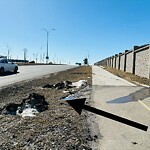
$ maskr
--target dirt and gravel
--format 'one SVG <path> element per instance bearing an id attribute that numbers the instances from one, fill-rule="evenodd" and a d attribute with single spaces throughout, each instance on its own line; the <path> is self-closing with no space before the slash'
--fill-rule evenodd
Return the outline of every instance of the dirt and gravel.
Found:
<path id="1" fill-rule="evenodd" d="M 83 149 L 91 149 L 90 142 L 95 141 L 98 135 L 92 136 L 89 126 L 91 125 L 87 122 L 88 114 L 85 110 L 80 116 L 75 112 L 72 107 L 69 106 L 66 101 L 62 100 L 61 98 L 66 96 L 69 94 L 63 92 L 65 89 L 47 88 L 41 88 L 47 84 L 55 84 L 64 81 L 68 81 L 75 82 L 81 80 L 87 80 L 87 84 L 80 88 L 74 88 L 66 89 L 72 91 L 75 93 L 80 91 L 80 96 L 84 97 L 90 97 L 90 90 L 92 82 L 92 75 L 90 66 L 83 66 L 72 69 L 58 73 L 48 75 L 37 79 L 19 83 L 6 87 L 0 88 L 0 108 L 1 112 L 0 117 L 0 150 L 36 150 L 45 150 L 56 149 L 60 150 Z M 40 113 L 36 113 L 36 117 L 23 117 L 19 115 L 2 114 L 2 110 L 10 103 L 21 104 L 22 100 L 28 97 L 32 93 L 36 93 L 44 96 L 46 101 L 48 104 L 48 109 Z M 88 98 L 86 103 L 89 103 L 90 98 Z"/>

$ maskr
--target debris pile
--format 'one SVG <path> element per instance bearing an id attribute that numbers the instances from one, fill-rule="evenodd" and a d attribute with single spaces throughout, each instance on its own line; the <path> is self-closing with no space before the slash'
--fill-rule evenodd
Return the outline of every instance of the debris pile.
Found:
<path id="1" fill-rule="evenodd" d="M 87 81 L 85 80 L 80 80 L 77 82 L 65 81 L 57 83 L 53 85 L 54 84 L 47 84 L 43 86 L 43 88 L 47 88 L 60 89 L 66 89 L 73 88 L 74 87 L 79 88 L 86 85 L 87 83 Z"/>
<path id="2" fill-rule="evenodd" d="M 79 88 L 86 85 L 87 83 L 87 81 L 85 80 L 80 80 L 77 82 L 72 83 L 73 88 L 74 87 Z"/>
<path id="3" fill-rule="evenodd" d="M 78 89 L 75 87 L 68 89 L 64 89 L 66 88 L 60 90 L 48 88 L 41 88 L 46 84 L 54 84 L 58 83 L 62 81 L 73 81 L 71 82 L 82 80 L 84 79 L 88 81 L 86 86 L 91 84 L 91 79 L 87 79 L 91 74 L 91 67 L 82 66 L 64 71 L 44 76 L 28 82 L 20 82 L 9 86 L 0 90 L 0 150 L 28 150 L 36 149 L 53 150 L 69 150 L 73 149 L 80 150 L 86 149 L 87 150 L 92 150 L 91 146 L 92 142 L 93 134 L 89 127 L 89 123 L 94 122 L 94 118 L 95 117 L 91 116 L 92 121 L 87 121 L 88 115 L 93 115 L 84 111 L 80 117 L 70 106 L 69 106 L 67 102 L 61 100 L 62 97 L 68 95 L 68 93 L 63 93 L 63 91 L 71 91 L 72 93 L 80 91 L 80 88 Z M 44 96 L 49 105 L 48 105 L 48 110 L 35 114 L 35 117 L 22 117 L 23 113 L 16 112 L 18 109 L 18 104 L 20 104 L 24 98 L 28 98 L 25 102 L 27 103 L 33 98 L 28 96 L 32 93 L 36 93 Z M 13 103 L 17 105 L 14 111 L 15 115 L 7 115 L 1 114 L 1 110 L 9 104 Z M 23 112 L 28 112 L 28 115 L 37 112 L 29 112 L 29 110 L 33 110 L 34 108 L 24 109 Z M 85 97 L 85 95 L 90 96 L 89 94 L 84 94 L 84 92 L 79 94 L 84 96 L 81 97 Z"/>
<path id="4" fill-rule="evenodd" d="M 22 102 L 20 104 L 10 103 L 3 108 L 1 113 L 6 114 L 17 115 L 21 115 L 22 117 L 29 116 L 36 116 L 33 114 L 40 112 L 42 112 L 48 109 L 48 104 L 45 100 L 45 97 L 36 93 L 33 93 L 29 95 L 28 98 L 22 100 Z"/>
<path id="5" fill-rule="evenodd" d="M 89 86 L 85 86 L 85 87 L 78 91 L 79 90 L 75 91 L 71 90 L 73 91 L 63 91 L 63 93 L 68 93 L 66 95 L 61 98 L 61 100 L 72 100 L 82 98 L 86 97 L 85 96 L 83 93 L 89 92 L 91 89 Z"/>
<path id="6" fill-rule="evenodd" d="M 72 87 L 72 82 L 70 81 L 62 81 L 64 82 L 60 82 L 55 84 L 47 84 L 43 86 L 43 88 L 47 88 L 60 89 L 64 89 L 64 88 L 68 89 Z"/>

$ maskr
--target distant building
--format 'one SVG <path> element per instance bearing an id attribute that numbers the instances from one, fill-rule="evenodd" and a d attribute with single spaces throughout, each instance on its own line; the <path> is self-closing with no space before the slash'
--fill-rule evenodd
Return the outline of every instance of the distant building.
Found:
<path id="1" fill-rule="evenodd" d="M 8 59 L 8 61 L 18 63 L 28 63 L 29 61 L 28 60 L 24 60 L 14 59 Z"/>

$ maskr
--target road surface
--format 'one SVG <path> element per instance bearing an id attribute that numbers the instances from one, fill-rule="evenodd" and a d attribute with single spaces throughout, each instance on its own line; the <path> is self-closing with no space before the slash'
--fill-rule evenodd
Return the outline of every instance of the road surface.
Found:
<path id="1" fill-rule="evenodd" d="M 47 75 L 48 74 L 57 72 L 69 69 L 76 67 L 77 66 L 65 65 L 31 65 L 27 66 L 19 66 L 19 69 L 17 74 L 10 73 L 8 74 L 9 73 L 0 76 L 0 87 L 6 86 L 14 83 L 22 81 L 31 79 L 40 77 L 44 75 Z"/>
<path id="2" fill-rule="evenodd" d="M 150 111 L 150 92 L 149 88 L 136 86 L 135 85 L 116 76 L 97 66 L 92 66 L 93 77 L 92 98 L 94 102 L 94 107 L 108 112 L 140 123 L 148 126 L 148 131 L 146 132 L 118 122 L 112 120 L 101 116 L 96 115 L 97 122 L 99 126 L 99 129 L 101 136 L 99 140 L 99 144 L 98 149 L 101 150 L 149 150 L 150 148 Z M 97 148 L 92 148 L 95 149 Z"/>

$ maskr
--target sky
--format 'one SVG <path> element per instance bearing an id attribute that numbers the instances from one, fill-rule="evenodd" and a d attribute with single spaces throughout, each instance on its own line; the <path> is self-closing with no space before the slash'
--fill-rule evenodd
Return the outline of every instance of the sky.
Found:
<path id="1" fill-rule="evenodd" d="M 132 49 L 134 45 L 142 45 L 150 42 L 150 0 L 0 0 L 0 55 L 8 56 L 8 49 L 9 51 L 9 58 L 16 59 L 24 59 L 24 49 L 27 48 L 27 59 L 31 61 L 37 58 L 37 62 L 45 62 L 46 52 L 47 51 L 46 42 L 47 38 L 46 33 L 42 28 L 43 28 L 49 31 L 49 36 L 48 40 L 49 46 L 49 61 L 56 63 L 67 63 L 74 64 L 77 62 L 83 63 L 83 59 L 88 56 L 89 60 L 89 63 L 92 64 L 103 59 L 125 51 L 127 49 Z"/>

